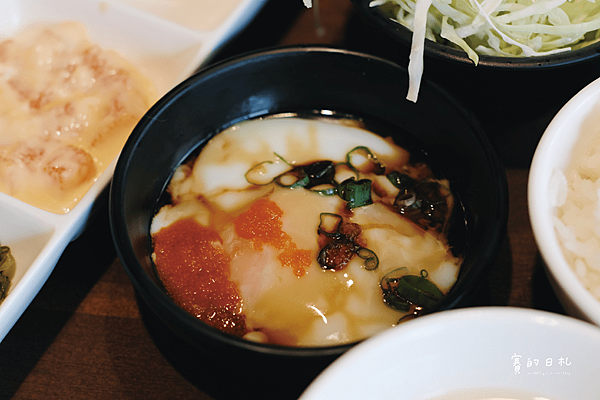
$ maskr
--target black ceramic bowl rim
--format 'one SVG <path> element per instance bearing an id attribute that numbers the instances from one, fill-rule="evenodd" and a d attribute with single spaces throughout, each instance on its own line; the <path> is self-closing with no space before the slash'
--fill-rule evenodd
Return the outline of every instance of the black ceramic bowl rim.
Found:
<path id="1" fill-rule="evenodd" d="M 600 43 L 595 43 L 578 49 L 549 55 L 528 57 L 506 57 L 483 55 L 479 55 L 479 60 L 477 68 L 482 68 L 509 70 L 525 70 L 542 68 L 547 69 L 571 66 L 596 58 L 600 55 Z M 406 27 L 394 21 L 387 16 L 377 7 L 368 6 L 372 0 L 352 0 L 357 11 L 369 22 L 403 45 L 410 49 L 412 41 L 412 31 Z M 426 40 L 424 54 L 434 58 L 468 66 L 475 67 L 474 63 L 470 60 L 465 52 L 445 44 Z"/>
<path id="2" fill-rule="evenodd" d="M 195 87 L 203 84 L 213 78 L 244 65 L 272 61 L 276 62 L 287 59 L 295 60 L 301 57 L 334 58 L 364 66 L 380 65 L 398 72 L 398 79 L 406 80 L 406 71 L 401 67 L 385 59 L 351 51 L 319 46 L 296 46 L 259 51 L 232 58 L 207 67 L 183 82 L 163 97 L 151 108 L 134 129 L 123 149 L 117 163 L 110 189 L 109 206 L 110 225 L 116 250 L 124 268 L 139 295 L 169 327 L 177 326 L 179 332 L 192 332 L 187 337 L 188 341 L 197 335 L 207 338 L 216 346 L 231 346 L 248 352 L 281 357 L 296 357 L 307 359 L 339 356 L 356 343 L 324 347 L 289 347 L 257 343 L 228 335 L 201 322 L 178 306 L 147 274 L 137 257 L 128 229 L 123 200 L 126 192 L 133 190 L 127 187 L 127 178 L 138 147 L 144 140 L 144 134 L 156 121 L 160 121 L 162 111 L 177 103 L 179 98 Z M 478 260 L 481 267 L 472 272 L 462 286 L 469 288 L 477 287 L 486 267 L 491 266 L 505 237 L 508 214 L 508 201 L 506 176 L 502 164 L 493 147 L 481 129 L 477 120 L 444 91 L 435 85 L 425 82 L 424 86 L 431 85 L 436 94 L 472 128 L 474 146 L 481 149 L 491 169 L 491 180 L 496 183 L 494 189 L 498 202 L 493 207 L 493 216 L 488 230 L 484 231 L 486 246 Z M 433 312 L 456 307 L 465 302 L 468 296 L 465 291 L 457 291 L 455 295 L 446 297 Z M 249 110 L 246 118 L 272 114 L 269 110 L 255 111 Z M 147 185 L 160 185 L 162 191 L 171 175 L 162 182 L 148 182 Z M 180 161 L 194 149 L 190 148 L 179 157 Z M 143 245 L 150 251 L 149 241 Z M 409 107 L 414 107 L 412 102 Z"/>

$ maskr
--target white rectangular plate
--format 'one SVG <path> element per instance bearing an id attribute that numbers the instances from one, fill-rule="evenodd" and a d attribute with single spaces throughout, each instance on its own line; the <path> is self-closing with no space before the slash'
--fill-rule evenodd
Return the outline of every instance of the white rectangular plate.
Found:
<path id="1" fill-rule="evenodd" d="M 193 73 L 199 66 L 208 61 L 211 55 L 228 40 L 246 26 L 264 5 L 267 0 L 85 0 L 62 0 L 49 2 L 45 0 L 10 0 L 3 3 L 0 19 L 0 40 L 4 40 L 30 25 L 68 21 L 77 21 L 84 24 L 92 41 L 120 53 L 155 83 L 160 97 Z M 0 307 L 0 340 L 1 342 L 43 286 L 66 247 L 84 227 L 93 209 L 94 202 L 110 182 L 116 162 L 116 158 L 80 202 L 68 214 L 60 215 L 42 211 L 0 192 L 0 243 L 10 247 L 17 262 L 17 268 L 9 294 Z"/>

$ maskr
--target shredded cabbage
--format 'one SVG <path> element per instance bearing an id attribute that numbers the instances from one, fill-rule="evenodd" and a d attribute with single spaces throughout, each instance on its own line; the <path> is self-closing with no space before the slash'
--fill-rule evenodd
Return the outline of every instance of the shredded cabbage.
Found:
<path id="1" fill-rule="evenodd" d="M 425 38 L 439 42 L 447 41 L 466 52 L 476 66 L 479 61 L 479 55 L 487 55 L 511 57 L 524 57 L 548 55 L 572 50 L 600 41 L 600 3 L 591 0 L 399 0 L 374 0 L 370 2 L 370 7 L 379 7 L 395 21 L 414 31 L 408 68 L 409 78 L 408 100 L 416 102 L 424 67 L 423 56 Z"/>

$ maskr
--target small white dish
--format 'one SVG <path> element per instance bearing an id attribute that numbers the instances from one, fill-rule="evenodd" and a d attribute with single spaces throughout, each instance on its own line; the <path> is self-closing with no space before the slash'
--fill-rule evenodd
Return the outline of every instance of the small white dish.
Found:
<path id="1" fill-rule="evenodd" d="M 42 0 L 10 0 L 3 3 L 0 19 L 0 40 L 6 39 L 29 25 L 67 21 L 79 21 L 86 27 L 91 40 L 105 48 L 116 50 L 154 82 L 159 96 L 165 94 L 210 59 L 214 52 L 247 25 L 265 4 L 267 0 L 199 0 L 160 2 L 156 0 L 93 0 L 89 1 L 63 0 L 50 2 Z M 93 210 L 95 201 L 110 182 L 116 162 L 116 158 L 81 200 L 69 213 L 61 215 L 45 212 L 0 192 L 0 243 L 10 247 L 17 262 L 16 272 L 8 296 L 0 306 L 0 342 L 5 337 L 46 281 L 67 245 L 80 233 Z"/>
<path id="2" fill-rule="evenodd" d="M 544 262 L 544 266 L 554 290 L 561 303 L 569 315 L 600 325 L 600 302 L 592 295 L 578 278 L 566 259 L 561 249 L 552 218 L 556 215 L 556 205 L 557 194 L 554 182 L 556 171 L 564 171 L 571 158 L 572 151 L 581 137 L 600 130 L 600 78 L 587 86 L 578 93 L 561 108 L 546 129 L 537 146 L 530 169 L 528 185 L 528 205 L 533 233 Z"/>
<path id="3" fill-rule="evenodd" d="M 569 317 L 537 310 L 506 307 L 480 307 L 446 311 L 425 316 L 387 330 L 348 351 L 321 373 L 302 395 L 299 400 L 343 399 L 347 400 L 397 398 L 406 400 L 495 399 L 544 400 L 583 400 L 600 398 L 600 365 L 597 361 L 600 356 L 600 329 L 594 325 Z"/>

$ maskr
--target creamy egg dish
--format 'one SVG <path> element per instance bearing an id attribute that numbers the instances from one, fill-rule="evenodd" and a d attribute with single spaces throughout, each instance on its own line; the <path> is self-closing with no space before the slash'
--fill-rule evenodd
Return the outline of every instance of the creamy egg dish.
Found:
<path id="1" fill-rule="evenodd" d="M 204 322 L 225 332 L 253 341 L 291 346 L 327 346 L 354 342 L 368 337 L 432 307 L 446 295 L 457 280 L 462 260 L 460 255 L 454 255 L 446 237 L 455 201 L 447 180 L 437 179 L 428 164 L 411 161 L 411 153 L 391 141 L 367 130 L 359 123 L 350 119 L 281 117 L 245 121 L 232 126 L 213 137 L 195 158 L 177 168 L 168 186 L 170 201 L 159 209 L 151 224 L 156 270 L 168 294 L 183 308 Z"/>

